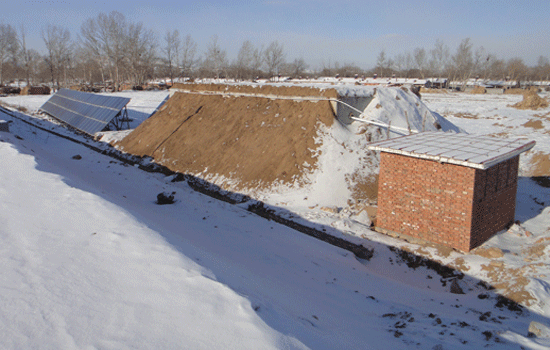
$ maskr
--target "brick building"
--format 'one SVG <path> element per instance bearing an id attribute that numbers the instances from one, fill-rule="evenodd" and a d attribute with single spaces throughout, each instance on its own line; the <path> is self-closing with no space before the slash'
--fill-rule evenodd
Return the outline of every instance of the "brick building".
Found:
<path id="1" fill-rule="evenodd" d="M 370 144 L 369 149 L 380 151 L 380 171 L 376 231 L 404 237 L 411 237 L 444 245 L 466 252 L 482 244 L 493 235 L 514 221 L 519 159 L 519 154 L 532 148 L 536 143 L 523 140 L 505 140 L 484 136 L 435 132 L 425 132 Z"/>

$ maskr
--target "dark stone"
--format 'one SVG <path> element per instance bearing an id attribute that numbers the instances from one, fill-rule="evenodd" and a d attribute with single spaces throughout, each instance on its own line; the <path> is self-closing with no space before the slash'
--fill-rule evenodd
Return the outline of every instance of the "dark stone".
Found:
<path id="1" fill-rule="evenodd" d="M 170 194 L 168 194 L 164 192 L 157 194 L 157 199 L 156 204 L 161 205 L 168 204 L 172 204 L 175 202 L 174 198 L 175 192 L 173 192 Z"/>

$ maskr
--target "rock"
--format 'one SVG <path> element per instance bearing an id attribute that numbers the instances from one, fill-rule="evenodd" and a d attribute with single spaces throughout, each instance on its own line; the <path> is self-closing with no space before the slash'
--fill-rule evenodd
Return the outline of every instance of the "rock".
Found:
<path id="1" fill-rule="evenodd" d="M 458 281 L 456 278 L 452 280 L 450 287 L 450 292 L 454 294 L 465 294 L 464 292 L 458 283 Z"/>
<path id="2" fill-rule="evenodd" d="M 550 338 L 550 328 L 545 325 L 542 324 L 534 321 L 532 321 L 529 326 L 528 331 L 528 336 L 531 337 Z"/>
<path id="3" fill-rule="evenodd" d="M 9 132 L 9 123 L 8 121 L 0 120 L 0 131 L 5 132 Z"/>
<path id="4" fill-rule="evenodd" d="M 76 155 L 71 158 L 77 160 L 83 159 L 82 158 L 82 156 L 80 155 Z"/>
<path id="5" fill-rule="evenodd" d="M 156 204 L 161 205 L 168 204 L 172 204 L 175 202 L 174 198 L 175 192 L 173 192 L 170 194 L 168 194 L 164 192 L 157 194 L 157 199 Z"/>

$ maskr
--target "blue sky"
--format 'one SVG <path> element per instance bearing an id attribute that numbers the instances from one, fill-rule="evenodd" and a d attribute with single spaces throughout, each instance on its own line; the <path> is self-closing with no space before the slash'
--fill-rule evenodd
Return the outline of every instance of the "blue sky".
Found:
<path id="1" fill-rule="evenodd" d="M 49 23 L 69 29 L 73 38 L 77 37 L 81 25 L 86 19 L 96 17 L 99 13 L 120 12 L 131 22 L 144 22 L 146 27 L 155 31 L 161 41 L 167 30 L 177 29 L 181 36 L 190 35 L 199 45 L 199 53 L 204 52 L 213 35 L 217 35 L 220 46 L 227 51 L 229 60 L 233 60 L 243 42 L 250 39 L 256 46 L 267 45 L 275 39 L 283 44 L 288 62 L 300 57 L 316 68 L 329 65 L 352 63 L 364 68 L 372 68 L 380 51 L 384 50 L 389 57 L 421 47 L 430 50 L 439 37 L 453 52 L 463 38 L 470 37 L 475 47 L 483 46 L 487 51 L 505 59 L 520 57 L 529 65 L 535 65 L 540 55 L 550 58 L 550 0 L 440 0 L 410 1 L 307 0 L 205 1 L 139 0 L 84 1 L 56 0 L 1 0 L 0 22 L 18 27 L 24 24 L 30 46 L 42 51 L 41 29 Z"/>

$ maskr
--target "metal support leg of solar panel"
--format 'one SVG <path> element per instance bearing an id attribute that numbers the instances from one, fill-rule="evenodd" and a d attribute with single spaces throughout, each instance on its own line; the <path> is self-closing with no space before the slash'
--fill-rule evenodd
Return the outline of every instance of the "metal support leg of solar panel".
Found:
<path id="1" fill-rule="evenodd" d="M 126 127 L 125 129 L 130 129 L 130 122 L 133 120 L 128 117 L 128 114 L 127 109 L 125 106 L 110 122 L 108 126 L 105 128 L 110 128 L 110 125 L 114 125 L 112 126 L 118 131 L 124 129 L 124 123 L 125 125 L 126 123 Z"/>

